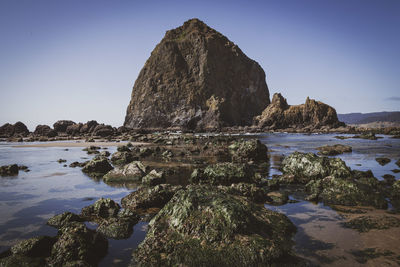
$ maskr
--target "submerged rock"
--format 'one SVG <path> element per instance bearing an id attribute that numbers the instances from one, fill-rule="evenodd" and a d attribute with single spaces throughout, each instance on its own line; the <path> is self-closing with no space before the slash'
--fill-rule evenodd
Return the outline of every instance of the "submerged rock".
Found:
<path id="1" fill-rule="evenodd" d="M 388 158 L 379 157 L 375 159 L 381 166 L 383 166 L 389 163 L 390 163 L 391 160 Z"/>
<path id="2" fill-rule="evenodd" d="M 182 189 L 182 186 L 173 186 L 169 184 L 160 184 L 150 188 L 146 187 L 142 187 L 126 196 L 121 200 L 121 204 L 123 208 L 128 210 L 135 211 L 138 209 L 142 209 L 143 210 L 151 208 L 162 208 L 172 197 L 177 191 Z"/>
<path id="3" fill-rule="evenodd" d="M 333 156 L 345 153 L 352 152 L 352 147 L 350 146 L 338 144 L 337 144 L 330 146 L 328 145 L 315 148 L 320 151 L 317 153 L 320 155 L 329 156 Z"/>
<path id="4" fill-rule="evenodd" d="M 241 125 L 250 125 L 254 116 L 259 114 L 269 103 L 269 94 L 263 69 L 254 61 L 250 59 L 233 43 L 220 33 L 209 27 L 197 18 L 185 22 L 182 26 L 167 32 L 162 40 L 153 51 L 139 75 L 133 88 L 131 100 L 127 110 L 124 124 L 125 128 L 153 128 L 164 129 L 168 127 L 173 127 L 185 129 L 212 129 L 224 126 Z"/>
<path id="5" fill-rule="evenodd" d="M 148 232 L 145 239 L 133 254 L 133 263 L 138 265 L 165 266 L 267 266 L 288 261 L 291 257 L 293 242 L 291 238 L 296 231 L 296 228 L 285 215 L 269 210 L 254 204 L 244 198 L 231 196 L 210 187 L 196 186 L 190 186 L 185 190 L 178 191 L 173 197 L 150 222 Z"/>
<path id="6" fill-rule="evenodd" d="M 97 266 L 100 260 L 104 257 L 107 252 L 108 246 L 108 241 L 100 234 L 93 230 L 89 229 L 82 223 L 71 223 L 60 229 L 60 233 L 58 239 L 53 246 L 51 255 L 48 261 L 49 265 L 51 266 Z M 77 262 L 81 263 L 78 265 Z"/>
<path id="7" fill-rule="evenodd" d="M 345 162 L 339 158 L 335 158 L 319 157 L 312 153 L 305 153 L 295 152 L 290 155 L 284 158 L 282 162 L 282 172 L 285 174 L 291 174 L 295 176 L 300 181 L 307 182 L 312 179 L 319 178 L 323 178 L 329 176 L 340 178 L 351 177 L 352 175 L 350 168 L 346 166 Z"/>
<path id="8" fill-rule="evenodd" d="M 232 157 L 232 160 L 236 162 L 247 162 L 251 161 L 258 162 L 266 162 L 268 159 L 267 153 L 268 151 L 267 147 L 258 140 L 256 139 L 249 140 L 241 140 L 233 142 L 229 147 L 229 151 Z"/>
<path id="9" fill-rule="evenodd" d="M 88 174 L 90 176 L 97 177 L 101 177 L 103 176 L 111 170 L 114 168 L 110 165 L 110 164 L 107 158 L 103 157 L 94 157 L 93 159 L 86 163 L 82 170 L 83 172 Z"/>
<path id="10" fill-rule="evenodd" d="M 19 171 L 19 168 L 17 164 L 12 164 L 10 165 L 0 166 L 0 176 L 13 176 L 18 175 Z"/>
<path id="11" fill-rule="evenodd" d="M 109 183 L 134 182 L 140 182 L 142 178 L 142 177 L 146 175 L 146 168 L 141 161 L 134 161 L 132 162 L 121 167 L 118 167 L 108 172 L 103 178 L 104 182 Z"/>
<path id="12" fill-rule="evenodd" d="M 239 163 L 224 162 L 210 165 L 203 169 L 195 169 L 191 175 L 190 180 L 191 183 L 198 184 L 227 185 L 231 185 L 233 183 L 255 183 L 254 172 L 247 164 Z"/>
<path id="13" fill-rule="evenodd" d="M 381 137 L 376 137 L 374 133 L 363 133 L 360 135 L 356 135 L 351 138 L 357 138 L 371 140 L 376 140 Z"/>
<path id="14" fill-rule="evenodd" d="M 360 232 L 367 232 L 373 229 L 379 229 L 379 230 L 392 228 L 393 227 L 400 227 L 400 219 L 396 218 L 396 217 L 384 215 L 382 216 L 371 216 L 365 215 L 367 216 L 360 216 L 350 220 L 349 221 L 344 223 L 345 226 L 349 228 L 355 229 Z"/>

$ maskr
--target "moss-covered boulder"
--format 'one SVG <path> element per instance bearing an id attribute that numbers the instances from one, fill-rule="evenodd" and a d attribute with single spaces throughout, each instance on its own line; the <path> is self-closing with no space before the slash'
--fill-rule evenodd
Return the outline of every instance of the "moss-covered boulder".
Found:
<path id="1" fill-rule="evenodd" d="M 95 177 L 101 177 L 103 176 L 111 170 L 114 168 L 110 165 L 110 164 L 107 158 L 103 157 L 94 157 L 93 159 L 86 163 L 84 167 L 83 166 L 82 171 L 90 176 Z"/>
<path id="2" fill-rule="evenodd" d="M 156 170 L 152 170 L 152 171 L 142 178 L 142 184 L 148 186 L 154 186 L 160 184 L 162 184 L 166 182 L 165 174 L 163 171 L 157 172 Z"/>
<path id="3" fill-rule="evenodd" d="M 190 178 L 190 182 L 194 184 L 200 184 L 223 185 L 230 185 L 233 183 L 255 183 L 254 171 L 247 164 L 243 163 L 239 163 L 223 162 L 225 163 L 220 163 L 209 165 L 205 168 L 195 169 L 192 173 Z"/>
<path id="4" fill-rule="evenodd" d="M 366 177 L 358 179 L 346 179 L 329 176 L 325 178 L 317 180 L 312 180 L 305 186 L 309 194 L 308 200 L 321 201 L 329 205 L 362 206 L 371 206 L 382 209 L 387 208 L 387 202 L 379 186 L 379 181 L 373 177 Z"/>
<path id="5" fill-rule="evenodd" d="M 352 147 L 350 146 L 340 144 L 336 144 L 334 145 L 327 145 L 315 148 L 317 149 L 315 150 L 319 150 L 318 155 L 329 156 L 333 156 L 341 154 L 346 153 L 352 152 Z"/>
<path id="6" fill-rule="evenodd" d="M 331 176 L 335 177 L 340 178 L 350 177 L 352 174 L 350 168 L 346 165 L 344 161 L 339 158 L 320 157 L 312 153 L 307 153 L 295 152 L 290 155 L 284 158 L 282 162 L 282 172 L 285 174 L 291 174 L 295 176 L 298 180 L 305 183 L 312 179 L 319 178 L 323 178 L 327 176 Z"/>
<path id="7" fill-rule="evenodd" d="M 125 151 L 121 152 L 117 151 L 118 152 L 113 153 L 111 157 L 111 162 L 116 165 L 124 165 L 132 162 L 133 161 L 138 160 L 138 157 L 136 156 L 131 152 L 127 152 Z"/>
<path id="8" fill-rule="evenodd" d="M 382 166 L 386 165 L 386 164 L 390 163 L 391 160 L 388 158 L 383 157 L 379 157 L 374 159 Z"/>
<path id="9" fill-rule="evenodd" d="M 88 220 L 92 220 L 97 218 L 101 219 L 105 219 L 113 217 L 116 217 L 119 211 L 120 211 L 120 207 L 118 203 L 114 202 L 112 199 L 108 198 L 100 198 L 93 204 L 89 206 L 85 207 L 81 210 L 81 217 L 82 217 Z"/>
<path id="10" fill-rule="evenodd" d="M 76 214 L 69 212 L 64 212 L 64 213 L 56 215 L 51 218 L 47 221 L 47 225 L 54 227 L 58 229 L 69 224 L 73 222 L 82 222 L 84 221 L 82 217 Z"/>
<path id="11" fill-rule="evenodd" d="M 108 246 L 108 241 L 103 236 L 103 235 L 93 230 L 89 229 L 82 223 L 72 223 L 62 227 L 59 231 L 59 236 L 52 248 L 51 255 L 48 260 L 49 266 L 75 266 L 76 262 L 81 262 L 81 264 L 92 266 L 97 266 L 102 257 L 104 257 L 107 252 Z"/>
<path id="12" fill-rule="evenodd" d="M 106 183 L 119 183 L 140 182 L 142 178 L 142 177 L 146 175 L 146 168 L 141 161 L 134 161 L 121 167 L 118 167 L 110 171 L 106 174 L 104 175 L 103 180 Z"/>
<path id="13" fill-rule="evenodd" d="M 233 142 L 229 147 L 229 151 L 232 157 L 232 160 L 236 162 L 247 162 L 251 161 L 258 162 L 264 162 L 268 160 L 267 154 L 268 150 L 266 146 L 256 139 L 252 139 L 250 140 L 241 140 Z"/>
<path id="14" fill-rule="evenodd" d="M 251 201 L 258 203 L 263 203 L 267 200 L 269 200 L 268 196 L 267 195 L 268 191 L 265 188 L 261 187 L 257 187 L 257 186 L 253 184 L 243 183 L 238 183 L 236 184 L 231 184 L 231 186 L 218 186 L 218 189 L 225 193 L 233 195 L 245 197 L 249 199 Z"/>
<path id="15" fill-rule="evenodd" d="M 121 204 L 123 208 L 128 210 L 135 211 L 139 209 L 145 210 L 151 208 L 162 208 L 172 197 L 178 190 L 183 188 L 180 186 L 173 186 L 169 184 L 161 184 L 151 188 L 147 187 L 142 187 L 126 196 L 121 200 Z"/>
<path id="16" fill-rule="evenodd" d="M 53 245 L 56 241 L 56 237 L 42 236 L 38 236 L 40 237 L 35 237 L 25 240 L 22 241 L 11 247 L 11 253 L 15 255 L 17 254 L 29 257 L 46 257 L 50 255 L 50 252 Z"/>
<path id="17" fill-rule="evenodd" d="M 352 138 L 357 138 L 369 140 L 376 140 L 381 137 L 377 137 L 374 133 L 370 132 L 371 133 L 361 133 L 363 134 L 353 136 Z"/>
<path id="18" fill-rule="evenodd" d="M 101 153 L 97 150 L 101 149 L 101 147 L 95 146 L 90 146 L 85 148 L 82 150 L 87 152 L 87 154 L 97 154 Z"/>
<path id="19" fill-rule="evenodd" d="M 140 217 L 135 213 L 131 211 L 125 210 L 121 210 L 117 216 L 102 221 L 98 226 L 97 231 L 101 233 L 105 236 L 109 238 L 116 239 L 127 239 L 132 235 L 133 231 L 133 226 L 139 221 Z"/>
<path id="20" fill-rule="evenodd" d="M 41 267 L 46 265 L 46 263 L 45 258 L 41 257 L 30 257 L 22 255 L 16 254 L 12 254 L 12 255 L 2 258 L 0 258 L 0 266 L 3 267 Z"/>
<path id="21" fill-rule="evenodd" d="M 279 265 L 281 261 L 287 261 L 290 257 L 293 244 L 292 237 L 296 231 L 295 227 L 285 215 L 266 209 L 262 206 L 256 205 L 244 198 L 225 194 L 215 188 L 200 186 L 190 186 L 185 190 L 178 191 L 173 197 L 150 222 L 148 232 L 145 239 L 133 254 L 133 263 L 139 266 L 269 266 L 275 264 Z"/>

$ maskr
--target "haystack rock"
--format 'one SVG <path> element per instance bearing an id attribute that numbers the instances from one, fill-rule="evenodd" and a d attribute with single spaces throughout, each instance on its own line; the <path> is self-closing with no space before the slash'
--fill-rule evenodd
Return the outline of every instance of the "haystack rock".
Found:
<path id="1" fill-rule="evenodd" d="M 305 104 L 288 106 L 286 99 L 280 94 L 276 93 L 273 97 L 270 105 L 263 111 L 261 115 L 255 118 L 255 124 L 261 128 L 277 129 L 292 128 L 301 128 L 308 127 L 319 128 L 323 126 L 336 127 L 344 126 L 344 124 L 338 121 L 336 110 L 330 106 L 319 101 L 316 101 L 307 97 Z"/>
<path id="2" fill-rule="evenodd" d="M 128 128 L 159 128 L 202 129 L 214 129 L 225 126 L 248 125 L 252 123 L 254 116 L 259 115 L 269 104 L 269 93 L 265 78 L 265 73 L 258 63 L 246 56 L 239 47 L 229 40 L 223 35 L 197 19 L 191 19 L 178 28 L 166 32 L 165 36 L 152 52 L 140 73 L 134 85 L 130 103 L 127 109 L 124 126 Z"/>

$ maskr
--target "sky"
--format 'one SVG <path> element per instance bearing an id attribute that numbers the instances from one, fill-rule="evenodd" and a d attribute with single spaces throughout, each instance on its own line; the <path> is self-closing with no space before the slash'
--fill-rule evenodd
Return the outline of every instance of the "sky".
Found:
<path id="1" fill-rule="evenodd" d="M 289 104 L 302 104 L 307 97 L 322 101 L 336 108 L 338 113 L 391 111 L 400 110 L 400 0 L 329 0 L 199 1 L 180 1 L 64 0 L 0 0 L 0 123 L 23 121 L 31 131 L 39 124 L 51 125 L 57 120 L 68 119 L 78 122 L 85 122 L 92 119 L 115 126 L 122 126 L 134 82 L 148 57 L 167 30 L 181 26 L 189 18 L 198 18 L 236 43 L 246 55 L 258 62 L 264 69 L 270 93 L 281 92 L 287 99 Z"/>

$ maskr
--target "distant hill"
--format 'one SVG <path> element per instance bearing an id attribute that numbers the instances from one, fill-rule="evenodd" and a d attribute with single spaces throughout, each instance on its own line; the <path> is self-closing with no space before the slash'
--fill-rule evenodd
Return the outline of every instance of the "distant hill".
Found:
<path id="1" fill-rule="evenodd" d="M 342 114 L 338 114 L 338 119 L 343 122 L 347 124 L 366 124 L 376 122 L 389 122 L 400 123 L 400 111 L 395 111 L 397 112 L 385 112 L 363 113 L 354 113 Z"/>

